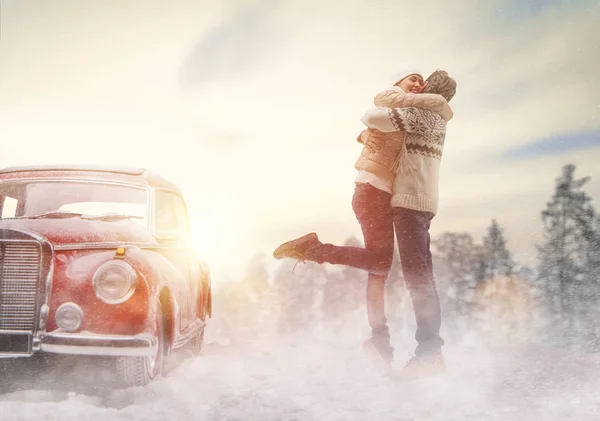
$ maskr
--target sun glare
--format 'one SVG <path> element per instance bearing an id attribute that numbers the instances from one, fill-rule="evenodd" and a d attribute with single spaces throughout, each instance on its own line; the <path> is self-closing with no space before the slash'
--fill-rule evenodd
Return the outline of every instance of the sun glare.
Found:
<path id="1" fill-rule="evenodd" d="M 211 271 L 212 278 L 215 282 L 219 282 L 224 279 L 224 275 L 231 272 L 234 254 L 236 253 L 236 243 L 232 237 L 233 232 L 224 232 L 215 224 L 196 222 L 191 228 L 191 238 L 192 244 L 198 256 L 207 263 Z"/>

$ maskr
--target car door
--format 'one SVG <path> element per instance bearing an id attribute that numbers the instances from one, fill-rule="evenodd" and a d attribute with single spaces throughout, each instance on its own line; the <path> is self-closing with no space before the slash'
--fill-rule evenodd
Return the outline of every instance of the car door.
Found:
<path id="1" fill-rule="evenodd" d="M 194 258 L 190 244 L 190 232 L 186 207 L 183 198 L 176 192 L 168 190 L 155 190 L 155 214 L 154 219 L 155 237 L 161 246 L 159 252 L 163 255 L 175 266 L 182 276 L 183 284 L 171 286 L 174 293 L 180 310 L 179 315 L 180 328 L 183 329 L 196 319 L 199 285 L 196 281 L 197 277 L 196 270 L 191 264 Z"/>

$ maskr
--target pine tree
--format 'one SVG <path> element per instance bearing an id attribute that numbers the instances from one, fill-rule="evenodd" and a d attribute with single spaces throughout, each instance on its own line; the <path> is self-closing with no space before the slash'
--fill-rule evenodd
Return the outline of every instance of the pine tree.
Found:
<path id="1" fill-rule="evenodd" d="M 473 240 L 472 236 L 467 233 L 445 233 L 433 241 L 440 262 L 443 266 L 444 277 L 447 283 L 444 288 L 440 288 L 442 294 L 448 311 L 453 312 L 456 316 L 469 315 L 470 313 L 475 285 L 478 278 L 478 274 L 480 266 L 480 250 Z"/>
<path id="2" fill-rule="evenodd" d="M 589 181 L 589 177 L 574 179 L 575 165 L 564 166 L 562 174 L 556 181 L 555 191 L 541 216 L 544 226 L 544 243 L 538 247 L 539 258 L 538 281 L 542 289 L 549 314 L 550 326 L 559 330 L 557 334 L 564 334 L 567 342 L 575 337 L 576 331 L 587 330 L 586 325 L 592 322 L 585 313 L 589 312 L 588 296 L 597 289 L 591 282 L 589 275 L 589 265 L 592 264 L 594 242 L 597 234 L 594 224 L 595 214 L 591 199 L 582 188 Z"/>
<path id="3" fill-rule="evenodd" d="M 481 269 L 485 275 L 485 280 L 489 280 L 504 276 L 511 276 L 515 265 L 512 259 L 511 255 L 506 246 L 506 241 L 503 234 L 503 230 L 499 226 L 496 220 L 492 219 L 491 227 L 489 227 L 487 236 L 483 240 L 483 245 L 482 256 L 483 260 Z"/>
<path id="4" fill-rule="evenodd" d="M 585 237 L 588 243 L 584 279 L 583 285 L 581 287 L 580 294 L 582 301 L 582 318 L 586 323 L 584 330 L 584 341 L 592 351 L 597 352 L 600 350 L 600 327 L 597 322 L 600 318 L 600 309 L 598 305 L 600 298 L 600 217 L 596 217 Z"/>

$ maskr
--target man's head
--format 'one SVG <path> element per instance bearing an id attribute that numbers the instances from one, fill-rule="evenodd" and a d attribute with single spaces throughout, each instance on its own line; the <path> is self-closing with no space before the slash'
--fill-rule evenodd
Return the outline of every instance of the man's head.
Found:
<path id="1" fill-rule="evenodd" d="M 436 70 L 427 78 L 425 88 L 422 92 L 429 93 L 438 94 L 444 97 L 449 102 L 454 96 L 456 92 L 456 87 L 457 85 L 455 80 L 448 76 L 448 72 L 441 70 Z"/>

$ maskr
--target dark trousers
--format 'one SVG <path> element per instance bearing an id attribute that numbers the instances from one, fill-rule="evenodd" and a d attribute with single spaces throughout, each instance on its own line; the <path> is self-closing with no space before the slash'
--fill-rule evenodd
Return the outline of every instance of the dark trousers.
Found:
<path id="1" fill-rule="evenodd" d="M 429 226 L 435 214 L 404 208 L 393 208 L 393 220 L 405 282 L 411 296 L 416 319 L 417 329 L 415 339 L 419 342 L 415 353 L 419 355 L 439 352 L 444 342 L 440 336 L 441 320 L 441 312 L 439 298 L 433 272 L 432 257 L 430 249 L 430 241 Z"/>
<path id="2" fill-rule="evenodd" d="M 390 362 L 393 358 L 393 349 L 390 344 L 390 337 L 385 314 L 385 284 L 392 262 L 394 250 L 394 234 L 392 209 L 390 205 L 391 195 L 368 184 L 357 183 L 353 197 L 352 206 L 357 219 L 361 226 L 364 238 L 365 247 L 336 246 L 331 244 L 323 244 L 311 249 L 307 259 L 322 263 L 340 264 L 368 271 L 368 278 L 366 292 L 367 315 L 372 334 L 372 341 L 384 358 Z"/>
<path id="3" fill-rule="evenodd" d="M 365 247 L 336 246 L 331 244 L 323 244 L 310 250 L 308 259 L 321 263 L 340 264 L 368 271 L 367 294 L 367 312 L 373 340 L 383 354 L 392 353 L 384 305 L 385 284 L 392 262 L 394 250 L 394 228 L 397 236 L 403 273 L 412 299 L 417 321 L 417 330 L 416 339 L 419 344 L 416 353 L 438 350 L 443 343 L 439 335 L 441 317 L 438 297 L 433 276 L 428 230 L 433 214 L 401 208 L 392 208 L 390 204 L 391 195 L 368 184 L 357 183 L 353 197 L 352 206 L 364 236 Z"/>
<path id="4" fill-rule="evenodd" d="M 322 244 L 310 250 L 308 258 L 321 263 L 325 262 L 333 264 L 339 264 L 365 270 L 372 274 L 379 275 L 385 280 L 391 266 L 394 250 L 394 234 L 392 209 L 390 205 L 391 195 L 368 184 L 357 183 L 353 197 L 352 206 L 355 214 L 361 226 L 364 238 L 365 247 L 337 246 L 330 244 Z"/>

